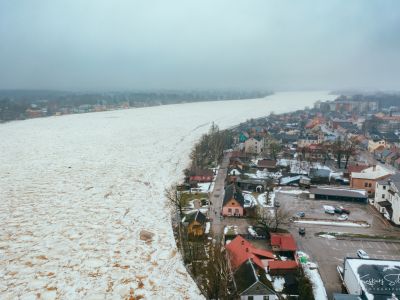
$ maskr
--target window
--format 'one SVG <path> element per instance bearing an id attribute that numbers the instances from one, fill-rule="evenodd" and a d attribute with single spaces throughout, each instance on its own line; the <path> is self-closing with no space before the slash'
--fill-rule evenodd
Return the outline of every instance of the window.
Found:
<path id="1" fill-rule="evenodd" d="M 370 182 L 368 186 L 371 187 L 372 185 Z"/>
<path id="2" fill-rule="evenodd" d="M 248 296 L 247 299 L 250 300 L 254 300 L 254 297 L 252 296 Z"/>
<path id="3" fill-rule="evenodd" d="M 386 190 L 386 186 L 384 184 L 383 189 L 384 190 Z"/>
<path id="4" fill-rule="evenodd" d="M 382 198 L 384 199 L 385 198 L 385 194 L 382 194 Z"/>
<path id="5" fill-rule="evenodd" d="M 366 181 L 364 185 L 366 187 L 368 187 L 368 183 Z"/>
<path id="6" fill-rule="evenodd" d="M 231 213 L 232 211 L 232 209 L 230 208 L 228 208 L 228 213 Z"/>
<path id="7" fill-rule="evenodd" d="M 269 298 L 269 296 L 263 296 L 263 300 L 268 300 Z"/>

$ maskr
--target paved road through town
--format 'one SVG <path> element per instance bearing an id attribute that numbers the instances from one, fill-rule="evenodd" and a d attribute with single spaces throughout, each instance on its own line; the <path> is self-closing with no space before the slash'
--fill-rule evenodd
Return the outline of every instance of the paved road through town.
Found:
<path id="1" fill-rule="evenodd" d="M 227 174 L 227 170 L 231 154 L 230 152 L 225 152 L 224 156 L 216 177 L 215 181 L 214 188 L 210 196 L 210 201 L 211 199 L 212 204 L 210 208 L 210 217 L 212 220 L 212 230 L 215 237 L 219 239 L 222 235 L 222 232 L 225 225 L 221 219 L 220 215 L 222 208 L 223 201 L 224 195 L 224 189 L 225 181 Z"/>

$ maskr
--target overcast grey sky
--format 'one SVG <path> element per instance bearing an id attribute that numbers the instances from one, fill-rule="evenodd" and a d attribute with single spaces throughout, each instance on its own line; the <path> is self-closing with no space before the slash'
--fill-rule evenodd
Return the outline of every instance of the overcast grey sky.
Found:
<path id="1" fill-rule="evenodd" d="M 230 1 L 159 1 L 47 0 L 0 0 L 0 88 L 33 88 L 87 90 L 173 88 L 260 88 L 278 90 L 354 88 L 400 90 L 400 1 L 377 0 L 353 1 L 283 1 Z"/>

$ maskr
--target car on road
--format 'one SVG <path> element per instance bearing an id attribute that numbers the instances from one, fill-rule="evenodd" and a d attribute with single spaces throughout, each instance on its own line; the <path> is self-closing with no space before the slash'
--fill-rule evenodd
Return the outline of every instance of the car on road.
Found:
<path id="1" fill-rule="evenodd" d="M 338 217 L 338 220 L 343 221 L 348 220 L 348 215 L 346 214 L 342 214 L 342 215 Z"/>
<path id="2" fill-rule="evenodd" d="M 300 227 L 299 230 L 299 234 L 301 235 L 305 235 L 305 228 L 304 227 Z"/>
<path id="3" fill-rule="evenodd" d="M 364 250 L 360 249 L 358 250 L 357 251 L 357 256 L 362 259 L 368 259 L 370 258 L 368 254 Z"/>
<path id="4" fill-rule="evenodd" d="M 302 211 L 301 211 L 297 213 L 297 216 L 301 218 L 304 218 L 305 217 L 305 213 Z"/>

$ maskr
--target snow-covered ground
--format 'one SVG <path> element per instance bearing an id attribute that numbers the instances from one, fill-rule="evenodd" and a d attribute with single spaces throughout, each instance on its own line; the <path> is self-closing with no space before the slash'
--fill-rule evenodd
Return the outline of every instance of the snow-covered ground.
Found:
<path id="1" fill-rule="evenodd" d="M 316 221 L 312 220 L 296 220 L 295 223 L 308 224 L 320 225 L 333 226 L 353 227 L 367 227 L 371 226 L 367 223 L 356 223 L 352 222 L 334 221 L 324 221 L 320 220 Z"/>
<path id="2" fill-rule="evenodd" d="M 303 256 L 307 258 L 307 263 L 302 263 L 302 266 L 306 276 L 308 277 L 311 282 L 313 286 L 313 290 L 314 298 L 316 300 L 326 300 L 328 299 L 324 285 L 322 279 L 318 270 L 318 266 L 314 263 L 308 261 L 309 260 L 309 256 L 305 253 L 301 251 L 298 251 L 298 256 L 301 257 Z"/>
<path id="3" fill-rule="evenodd" d="M 0 299 L 34 299 L 38 293 L 44 298 L 81 299 L 112 299 L 127 298 L 129 294 L 142 295 L 147 299 L 202 299 L 197 287 L 186 271 L 176 248 L 170 223 L 170 216 L 163 194 L 164 189 L 181 177 L 182 171 L 189 161 L 188 156 L 193 145 L 203 133 L 207 132 L 212 120 L 224 129 L 247 119 L 267 115 L 272 111 L 280 113 L 310 106 L 318 99 L 331 99 L 335 97 L 322 92 L 277 93 L 265 99 L 247 101 L 209 102 L 174 105 L 27 120 L 7 123 L 0 126 Z M 140 240 L 140 233 L 143 229 L 154 233 L 151 243 Z"/>

